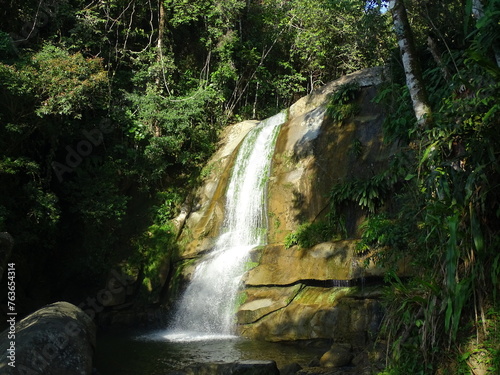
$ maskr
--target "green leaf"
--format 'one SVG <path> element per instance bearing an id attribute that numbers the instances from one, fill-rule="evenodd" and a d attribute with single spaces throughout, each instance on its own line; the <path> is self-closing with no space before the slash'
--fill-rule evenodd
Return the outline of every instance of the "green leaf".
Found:
<path id="1" fill-rule="evenodd" d="M 476 214 L 475 215 L 474 209 L 471 204 L 470 208 L 471 230 L 471 234 L 474 242 L 475 248 L 480 255 L 483 252 L 484 248 L 484 238 L 479 221 Z"/>
<path id="2" fill-rule="evenodd" d="M 453 306 L 452 302 L 451 297 L 447 297 L 446 302 L 445 321 L 445 330 L 447 333 L 450 329 L 451 323 L 451 318 L 453 311 Z"/>
<path id="3" fill-rule="evenodd" d="M 434 153 L 437 147 L 439 142 L 437 141 L 428 146 L 425 150 L 423 155 L 420 160 L 419 167 L 421 167 L 425 161 L 430 158 L 431 154 Z"/>

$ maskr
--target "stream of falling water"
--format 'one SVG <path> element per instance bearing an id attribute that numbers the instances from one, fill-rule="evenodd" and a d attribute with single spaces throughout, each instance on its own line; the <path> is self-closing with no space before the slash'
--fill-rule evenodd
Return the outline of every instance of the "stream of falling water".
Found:
<path id="1" fill-rule="evenodd" d="M 267 222 L 266 203 L 266 191 L 272 157 L 279 128 L 286 121 L 286 110 L 263 121 L 250 131 L 243 141 L 238 152 L 226 193 L 225 216 L 221 232 L 212 251 L 200 261 L 187 288 L 176 307 L 174 318 L 164 337 L 171 341 L 192 341 L 232 337 L 234 329 L 234 317 L 237 293 L 251 250 L 266 243 Z"/>

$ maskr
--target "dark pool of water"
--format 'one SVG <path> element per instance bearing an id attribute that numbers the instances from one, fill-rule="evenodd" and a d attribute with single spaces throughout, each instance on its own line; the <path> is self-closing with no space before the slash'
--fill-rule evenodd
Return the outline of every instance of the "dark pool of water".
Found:
<path id="1" fill-rule="evenodd" d="M 275 360 L 279 367 L 295 362 L 305 367 L 312 360 L 321 356 L 328 348 L 326 343 L 311 345 L 274 343 L 255 341 L 236 337 L 216 340 L 203 340 L 192 342 L 170 342 L 162 337 L 161 332 L 154 332 L 123 331 L 119 332 L 108 332 L 98 335 L 95 359 L 95 366 L 101 375 L 163 375 L 169 370 L 179 369 L 198 362 L 231 362 L 241 360 Z"/>

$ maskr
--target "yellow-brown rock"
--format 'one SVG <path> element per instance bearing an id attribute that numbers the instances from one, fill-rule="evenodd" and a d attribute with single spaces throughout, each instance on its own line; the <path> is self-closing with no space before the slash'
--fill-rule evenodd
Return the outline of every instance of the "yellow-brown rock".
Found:
<path id="1" fill-rule="evenodd" d="M 289 249 L 285 249 L 284 245 L 280 244 L 269 245 L 264 248 L 258 266 L 250 270 L 245 278 L 245 282 L 247 286 L 270 285 L 289 285 L 297 282 L 301 280 L 347 280 L 352 278 L 352 271 L 355 246 L 355 242 L 351 241 L 339 241 L 319 244 L 310 249 L 301 249 L 296 246 Z"/>
<path id="2" fill-rule="evenodd" d="M 358 348 L 364 346 L 378 330 L 383 314 L 379 301 L 380 291 L 369 289 L 362 290 L 356 287 L 344 288 L 327 288 L 306 286 L 301 289 L 286 306 L 277 309 L 272 313 L 262 314 L 261 318 L 253 317 L 254 323 L 249 323 L 242 319 L 238 321 L 238 330 L 240 334 L 246 337 L 270 341 L 289 341 L 315 339 L 334 339 L 340 342 L 347 342 Z M 265 290 L 271 293 L 279 293 L 279 287 L 273 288 L 269 287 Z"/>
<path id="3" fill-rule="evenodd" d="M 221 137 L 218 149 L 210 160 L 205 169 L 206 176 L 203 183 L 193 195 L 192 201 L 189 209 L 189 213 L 184 225 L 179 241 L 184 244 L 182 258 L 192 258 L 197 257 L 199 253 L 211 248 L 217 235 L 224 216 L 224 196 L 226 185 L 231 169 L 234 155 L 239 145 L 249 131 L 258 124 L 258 121 L 244 121 L 231 126 L 227 127 Z"/>
<path id="4" fill-rule="evenodd" d="M 296 102 L 289 110 L 289 122 L 283 125 L 277 141 L 269 185 L 269 194 L 268 211 L 270 225 L 269 232 L 269 243 L 283 242 L 287 234 L 297 229 L 300 224 L 320 219 L 327 209 L 329 204 L 328 196 L 333 186 L 350 178 L 365 178 L 373 175 L 386 165 L 388 158 L 393 150 L 383 143 L 382 133 L 383 113 L 373 102 L 376 91 L 376 85 L 383 81 L 383 72 L 382 68 L 374 68 L 348 75 L 328 84 Z M 342 85 L 356 81 L 361 88 L 356 102 L 360 110 L 355 116 L 338 124 L 327 116 L 328 96 Z M 354 207 L 347 219 L 347 228 L 351 235 L 355 235 L 357 226 L 364 220 L 364 214 Z M 362 155 L 357 155 L 351 150 L 356 143 L 362 150 Z"/>

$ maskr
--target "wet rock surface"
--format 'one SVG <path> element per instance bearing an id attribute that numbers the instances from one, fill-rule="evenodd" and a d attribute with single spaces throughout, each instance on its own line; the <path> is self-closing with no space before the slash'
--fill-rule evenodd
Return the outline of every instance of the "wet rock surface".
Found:
<path id="1" fill-rule="evenodd" d="M 335 367 L 342 367 L 350 365 L 353 358 L 352 348 L 350 344 L 335 343 L 337 344 L 333 344 L 329 351 L 327 352 L 321 357 L 320 362 L 321 367 L 326 367 L 330 368 Z"/>
<path id="2" fill-rule="evenodd" d="M 383 310 L 379 302 L 380 292 L 377 287 L 363 289 L 358 287 L 344 288 L 328 288 L 304 286 L 294 286 L 300 290 L 287 289 L 288 297 L 282 296 L 263 310 L 256 309 L 252 313 L 252 322 L 247 319 L 248 315 L 244 310 L 238 313 L 238 330 L 241 335 L 250 338 L 271 341 L 291 341 L 313 339 L 332 339 L 349 343 L 357 347 L 361 347 L 367 344 L 376 336 L 383 316 Z M 241 307 L 242 310 L 256 298 L 263 299 L 280 295 L 284 288 L 276 287 L 268 287 L 261 291 L 256 288 L 248 289 L 248 302 Z M 286 306 L 282 306 L 283 299 L 288 302 Z M 270 311 L 273 306 L 274 310 Z"/>
<path id="3" fill-rule="evenodd" d="M 328 194 L 332 186 L 347 176 L 365 176 L 385 164 L 392 151 L 392 146 L 384 145 L 381 133 L 384 116 L 380 108 L 373 104 L 372 100 L 376 92 L 376 86 L 384 80 L 384 69 L 379 67 L 352 73 L 328 84 L 299 100 L 289 108 L 287 121 L 281 128 L 274 153 L 271 173 L 268 184 L 269 243 L 282 243 L 285 236 L 304 222 L 313 220 L 319 216 L 328 204 Z M 182 234 L 179 239 L 186 244 L 181 255 L 184 258 L 194 258 L 212 247 L 223 217 L 223 195 L 236 150 L 246 134 L 257 125 L 259 121 L 245 121 L 228 127 L 221 138 L 219 148 L 207 165 L 204 182 L 194 194 L 190 205 Z M 360 86 L 359 105 L 361 109 L 353 118 L 342 124 L 334 123 L 328 117 L 326 110 L 330 95 L 342 85 L 356 81 Z M 349 151 L 354 142 L 360 142 L 364 155 L 353 156 Z M 361 218 L 356 212 L 351 221 L 358 222 Z"/>
<path id="4" fill-rule="evenodd" d="M 353 258 L 356 243 L 352 241 L 339 241 L 334 243 L 332 242 L 319 244 L 310 249 L 301 249 L 296 246 L 287 250 L 282 244 L 274 244 L 263 247 L 258 266 L 249 271 L 245 278 L 245 282 L 248 286 L 271 285 L 289 285 L 302 280 L 315 280 L 322 281 L 335 279 L 336 280 L 345 280 L 350 279 L 353 274 Z"/>

